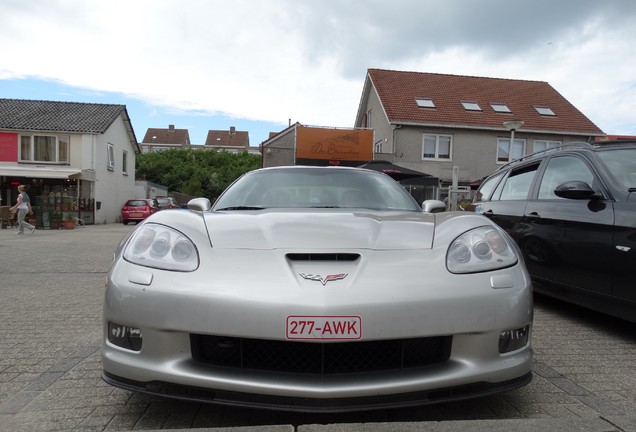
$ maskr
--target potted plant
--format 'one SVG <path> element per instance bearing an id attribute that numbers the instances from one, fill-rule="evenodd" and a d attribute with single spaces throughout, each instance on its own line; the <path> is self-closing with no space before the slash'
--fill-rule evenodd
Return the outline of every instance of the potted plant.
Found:
<path id="1" fill-rule="evenodd" d="M 74 206 L 75 203 L 73 199 L 69 197 L 64 197 L 63 200 L 63 210 L 73 210 L 75 209 Z"/>
<path id="2" fill-rule="evenodd" d="M 62 216 L 61 212 L 53 209 L 49 211 L 49 219 L 50 229 L 60 229 L 62 225 Z"/>
<path id="3" fill-rule="evenodd" d="M 64 229 L 74 229 L 76 222 L 73 213 L 65 213 L 63 223 Z"/>

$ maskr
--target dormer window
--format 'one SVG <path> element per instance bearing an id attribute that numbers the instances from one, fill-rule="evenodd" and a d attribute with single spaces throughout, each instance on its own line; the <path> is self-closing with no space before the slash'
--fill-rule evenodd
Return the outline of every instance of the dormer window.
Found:
<path id="1" fill-rule="evenodd" d="M 470 111 L 482 111 L 481 107 L 478 104 L 478 103 L 470 101 L 462 101 L 461 103 L 465 110 Z"/>
<path id="2" fill-rule="evenodd" d="M 540 115 L 545 116 L 556 116 L 556 115 L 552 109 L 548 107 L 544 106 L 534 106 L 534 108 Z"/>
<path id="3" fill-rule="evenodd" d="M 428 98 L 415 98 L 418 107 L 421 108 L 436 108 L 436 107 L 432 99 Z"/>
<path id="4" fill-rule="evenodd" d="M 511 111 L 507 105 L 502 103 L 491 103 L 490 105 L 495 112 L 500 113 L 511 113 Z"/>

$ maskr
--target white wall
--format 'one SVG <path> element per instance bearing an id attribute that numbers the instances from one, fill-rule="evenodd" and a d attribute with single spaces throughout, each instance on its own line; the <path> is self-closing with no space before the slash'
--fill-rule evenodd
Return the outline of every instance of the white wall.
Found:
<path id="1" fill-rule="evenodd" d="M 147 198 L 155 198 L 159 196 L 168 196 L 168 189 L 167 187 L 150 182 L 146 181 L 135 181 L 135 194 L 130 198 L 136 198 L 140 199 Z"/>
<path id="2" fill-rule="evenodd" d="M 136 155 L 125 127 L 122 116 L 120 116 L 103 135 L 95 135 L 94 140 L 96 181 L 95 186 L 95 200 L 101 202 L 100 210 L 96 210 L 95 224 L 121 222 L 121 208 L 128 199 L 135 198 L 135 159 Z M 107 150 L 109 143 L 114 145 L 114 157 L 115 165 L 112 171 L 107 168 L 108 161 Z M 127 149 L 127 174 L 123 174 L 122 163 L 122 152 Z"/>

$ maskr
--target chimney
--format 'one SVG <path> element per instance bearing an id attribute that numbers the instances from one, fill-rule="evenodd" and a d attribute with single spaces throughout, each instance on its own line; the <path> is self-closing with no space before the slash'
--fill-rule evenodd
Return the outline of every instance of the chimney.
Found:
<path id="1" fill-rule="evenodd" d="M 168 129 L 169 129 L 170 132 L 174 132 L 175 130 L 175 126 L 172 124 L 170 124 Z"/>
<path id="2" fill-rule="evenodd" d="M 231 126 L 229 131 L 229 135 L 232 136 L 236 134 L 236 128 L 233 126 Z"/>

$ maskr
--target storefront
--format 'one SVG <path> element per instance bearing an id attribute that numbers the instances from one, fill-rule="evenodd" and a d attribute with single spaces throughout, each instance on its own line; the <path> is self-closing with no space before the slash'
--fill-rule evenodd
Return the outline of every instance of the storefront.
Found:
<path id="1" fill-rule="evenodd" d="M 17 201 L 17 185 L 24 184 L 31 201 L 34 223 L 38 229 L 57 229 L 61 227 L 61 221 L 78 219 L 85 224 L 93 224 L 95 219 L 94 180 L 95 176 L 93 170 L 27 169 L 0 169 L 0 194 L 2 198 L 1 206 L 12 206 Z"/>

